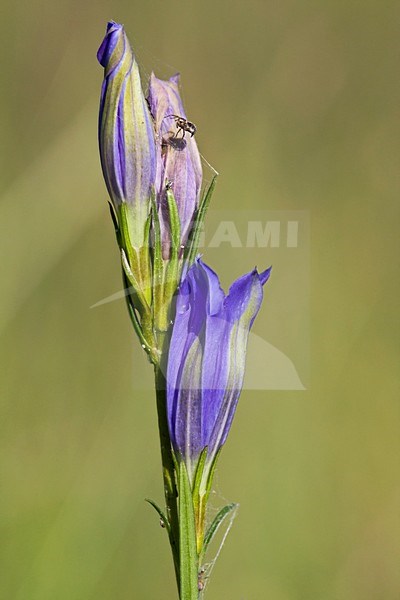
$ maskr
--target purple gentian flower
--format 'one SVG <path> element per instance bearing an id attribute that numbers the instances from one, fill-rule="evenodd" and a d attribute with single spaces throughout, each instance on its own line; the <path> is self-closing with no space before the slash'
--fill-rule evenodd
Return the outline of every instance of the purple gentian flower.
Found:
<path id="1" fill-rule="evenodd" d="M 151 191 L 155 184 L 156 165 L 155 135 L 151 116 L 142 90 L 138 66 L 122 25 L 110 21 L 107 26 L 106 34 L 97 54 L 98 60 L 104 68 L 104 78 L 101 97 L 99 120 L 99 141 L 102 169 L 111 200 L 117 212 L 120 205 L 126 203 L 129 216 L 128 224 L 131 242 L 134 247 L 142 247 L 144 226 L 149 213 Z"/>
<path id="2" fill-rule="evenodd" d="M 207 477 L 207 466 L 211 465 L 218 451 L 226 441 L 243 383 L 247 342 L 250 329 L 261 305 L 263 294 L 263 284 L 268 280 L 271 268 L 259 274 L 256 269 L 236 280 L 226 296 L 221 288 L 217 274 L 198 258 L 189 269 L 179 288 L 176 305 L 176 313 L 168 356 L 167 379 L 167 408 L 170 437 L 175 453 L 184 460 L 191 482 L 201 453 L 207 447 L 205 477 Z"/>
<path id="3" fill-rule="evenodd" d="M 157 197 L 162 237 L 164 258 L 168 258 L 169 254 L 170 242 L 168 209 L 166 199 L 166 186 L 170 187 L 173 192 L 178 208 L 181 225 L 181 245 L 185 245 L 192 225 L 194 213 L 198 205 L 202 180 L 202 170 L 201 161 L 195 138 L 176 127 L 176 118 L 180 117 L 186 121 L 186 116 L 179 91 L 179 74 L 174 75 L 168 81 L 160 80 L 152 73 L 150 80 L 148 98 L 150 109 L 154 119 L 158 145 L 157 152 Z"/>

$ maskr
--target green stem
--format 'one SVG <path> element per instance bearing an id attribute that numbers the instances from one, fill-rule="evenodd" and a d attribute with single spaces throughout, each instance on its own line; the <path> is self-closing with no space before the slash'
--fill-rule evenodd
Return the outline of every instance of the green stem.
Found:
<path id="1" fill-rule="evenodd" d="M 163 471 L 164 489 L 167 516 L 170 525 L 169 532 L 169 538 L 173 557 L 178 590 L 180 589 L 179 547 L 179 528 L 178 497 L 175 468 L 170 441 L 168 426 L 166 406 L 166 393 L 165 378 L 161 366 L 155 366 L 155 380 L 157 407 L 158 420 L 161 454 Z"/>
<path id="2" fill-rule="evenodd" d="M 198 600 L 199 592 L 198 570 L 199 566 L 198 556 L 196 544 L 196 530 L 192 490 L 185 464 L 182 459 L 177 467 L 179 474 L 179 505 L 180 561 L 180 600 Z"/>
<path id="3" fill-rule="evenodd" d="M 170 442 L 166 406 L 166 392 L 165 379 L 162 368 L 155 366 L 155 378 L 158 420 L 166 507 L 166 514 L 169 524 L 168 530 L 180 600 L 198 600 L 199 596 L 198 585 L 198 556 L 196 544 L 196 532 L 192 493 L 184 464 L 179 465 L 175 462 Z"/>

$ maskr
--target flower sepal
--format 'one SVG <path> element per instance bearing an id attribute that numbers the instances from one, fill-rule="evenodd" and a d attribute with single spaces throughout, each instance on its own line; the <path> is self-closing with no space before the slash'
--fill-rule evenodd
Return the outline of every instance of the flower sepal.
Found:
<path id="1" fill-rule="evenodd" d="M 188 242 L 184 251 L 184 257 L 186 265 L 189 267 L 193 264 L 198 254 L 200 240 L 200 236 L 203 230 L 204 222 L 216 183 L 217 177 L 219 175 L 215 174 L 209 186 L 205 192 L 198 208 L 195 213 L 192 227 L 189 236 Z"/>
<path id="2" fill-rule="evenodd" d="M 119 245 L 126 258 L 126 262 L 130 269 L 132 282 L 135 292 L 139 297 L 140 305 L 137 307 L 140 313 L 144 311 L 150 311 L 150 306 L 152 298 L 152 283 L 149 246 L 150 246 L 150 230 L 151 220 L 149 215 L 144 225 L 143 238 L 143 246 L 139 247 L 134 247 L 131 242 L 129 230 L 130 208 L 126 203 L 122 203 L 118 208 L 119 236 Z"/>
<path id="3" fill-rule="evenodd" d="M 156 343 L 153 328 L 151 305 L 151 301 L 148 293 L 152 294 L 151 283 L 151 275 L 148 269 L 138 271 L 139 265 L 145 265 L 149 259 L 141 255 L 139 263 L 135 260 L 137 256 L 130 242 L 129 234 L 126 225 L 126 216 L 123 209 L 119 211 L 117 216 L 114 207 L 109 203 L 111 217 L 114 225 L 116 238 L 120 251 L 121 263 L 125 297 L 130 317 L 136 333 L 150 361 L 155 365 L 159 364 L 160 358 L 160 353 Z M 150 232 L 150 215 L 146 229 L 145 237 L 149 238 Z M 132 266 L 136 266 L 136 271 Z M 138 273 L 139 277 L 135 274 Z"/>
<path id="4" fill-rule="evenodd" d="M 172 190 L 166 190 L 166 196 L 168 211 L 168 222 L 170 234 L 170 248 L 168 260 L 163 257 L 161 230 L 159 216 L 159 210 L 156 205 L 155 198 L 152 202 L 152 214 L 154 238 L 153 241 L 153 263 L 154 267 L 153 284 L 154 321 L 156 331 L 165 334 L 169 328 L 171 320 L 171 310 L 173 297 L 177 289 L 182 274 L 183 258 L 180 256 L 181 252 L 181 227 L 179 213 L 177 203 Z"/>
<path id="5" fill-rule="evenodd" d="M 201 565 L 207 551 L 209 545 L 212 541 L 215 535 L 224 522 L 227 518 L 234 510 L 235 514 L 239 506 L 237 503 L 229 503 L 219 510 L 217 514 L 209 526 L 205 534 L 203 544 L 202 550 L 199 556 L 199 564 Z"/>
<path id="6" fill-rule="evenodd" d="M 171 527 L 168 519 L 166 515 L 162 509 L 160 508 L 156 502 L 149 498 L 145 498 L 145 501 L 154 508 L 160 519 L 160 523 L 161 527 L 165 528 L 169 535 L 171 531 Z"/>

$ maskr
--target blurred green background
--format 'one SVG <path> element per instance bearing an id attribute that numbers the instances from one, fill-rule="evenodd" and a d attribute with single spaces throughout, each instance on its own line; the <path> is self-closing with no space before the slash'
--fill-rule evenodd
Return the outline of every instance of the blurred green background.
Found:
<path id="1" fill-rule="evenodd" d="M 120 288 L 118 257 L 99 164 L 96 138 L 98 98 L 102 72 L 94 57 L 109 18 L 124 23 L 145 75 L 154 68 L 159 77 L 181 71 L 187 112 L 197 125 L 200 150 L 221 174 L 213 202 L 218 210 L 309 210 L 311 230 L 308 324 L 310 374 L 306 391 L 244 391 L 232 433 L 221 460 L 216 484 L 215 507 L 227 500 L 240 502 L 240 512 L 214 571 L 207 596 L 211 600 L 396 600 L 399 596 L 399 459 L 398 300 L 399 162 L 398 3 L 394 1 L 268 0 L 202 2 L 37 0 L 2 4 L 1 169 L 1 436 L 0 551 L 2 600 L 114 600 L 176 598 L 167 538 L 143 497 L 162 498 L 154 400 L 139 383 L 151 373 L 141 357 L 122 300 L 91 310 L 89 306 Z M 289 262 L 284 273 L 276 267 L 255 331 L 281 347 L 279 333 L 287 335 L 284 295 L 297 298 Z M 252 265 L 239 264 L 226 246 L 211 259 L 226 284 Z M 259 262 L 272 262 L 266 250 Z"/>

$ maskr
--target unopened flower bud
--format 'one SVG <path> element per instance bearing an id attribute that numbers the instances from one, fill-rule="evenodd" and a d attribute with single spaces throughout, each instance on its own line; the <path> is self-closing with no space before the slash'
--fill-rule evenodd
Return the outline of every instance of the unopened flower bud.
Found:
<path id="1" fill-rule="evenodd" d="M 102 169 L 111 200 L 119 219 L 121 205 L 125 205 L 130 241 L 134 248 L 142 248 L 144 241 L 145 224 L 150 210 L 150 200 L 152 189 L 155 185 L 156 161 L 154 130 L 150 113 L 142 90 L 138 66 L 126 35 L 123 26 L 112 21 L 108 23 L 105 37 L 97 53 L 98 60 L 104 68 L 104 78 L 101 97 L 99 120 L 99 141 Z"/>
<path id="2" fill-rule="evenodd" d="M 193 123 L 187 120 L 179 90 L 179 75 L 175 75 L 166 81 L 159 79 L 153 73 L 150 79 L 148 99 L 150 107 L 155 123 L 157 138 L 157 198 L 160 221 L 163 251 L 164 258 L 168 258 L 170 246 L 170 233 L 168 207 L 166 197 L 166 193 L 170 188 L 173 192 L 178 209 L 180 221 L 181 245 L 185 247 L 193 221 L 195 211 L 198 206 L 202 180 L 202 169 L 200 156 L 194 136 L 196 129 Z"/>

